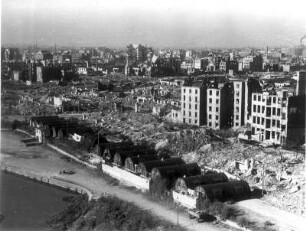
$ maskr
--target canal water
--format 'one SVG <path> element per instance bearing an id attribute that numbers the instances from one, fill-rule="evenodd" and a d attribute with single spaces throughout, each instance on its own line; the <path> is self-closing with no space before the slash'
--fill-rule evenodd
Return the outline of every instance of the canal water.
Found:
<path id="1" fill-rule="evenodd" d="M 0 230 L 7 231 L 5 230 L 20 231 L 37 231 L 35 230 L 44 231 L 52 231 L 57 230 L 48 227 L 46 223 L 51 217 L 65 208 L 70 204 L 63 201 L 63 197 L 74 195 L 70 193 L 57 188 L 34 182 L 25 178 L 2 172 L 0 172 L 1 176 L 0 187 L 0 212 L 3 216 L 3 220 L 0 216 Z"/>

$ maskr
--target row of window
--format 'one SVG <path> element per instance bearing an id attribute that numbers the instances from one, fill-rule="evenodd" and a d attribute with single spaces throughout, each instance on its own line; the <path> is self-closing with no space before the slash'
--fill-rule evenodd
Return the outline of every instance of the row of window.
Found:
<path id="1" fill-rule="evenodd" d="M 216 122 L 214 125 L 216 125 L 213 127 L 218 128 L 219 124 L 219 123 Z M 210 127 L 212 127 L 212 122 L 209 122 L 208 125 Z"/>
<path id="2" fill-rule="evenodd" d="M 213 90 L 209 90 L 209 95 L 212 95 Z M 219 90 L 216 91 L 216 96 L 219 96 Z M 189 91 L 190 95 L 192 93 L 192 89 L 190 87 Z M 195 90 L 195 94 L 198 94 L 198 90 L 196 88 Z M 186 89 L 184 87 L 183 92 L 186 93 Z M 238 87 L 239 89 L 239 86 Z M 238 94 L 239 96 L 239 93 Z"/>
<path id="3" fill-rule="evenodd" d="M 188 114 L 190 118 L 192 116 L 192 112 L 190 110 Z M 198 117 L 198 113 L 196 111 L 194 114 L 195 117 Z M 183 110 L 183 116 L 186 116 L 187 112 L 186 114 L 185 110 Z"/>
<path id="4" fill-rule="evenodd" d="M 192 120 L 190 117 L 187 121 L 186 118 L 183 118 L 183 123 L 187 123 L 188 120 L 188 124 L 192 124 Z M 198 124 L 198 120 L 196 118 L 194 121 L 194 124 Z"/>
<path id="5" fill-rule="evenodd" d="M 196 95 L 194 99 L 196 103 L 197 101 L 198 103 L 198 98 Z M 192 97 L 190 95 L 189 98 L 188 98 L 190 102 L 192 101 Z M 186 97 L 184 94 L 183 99 L 183 101 L 186 101 Z M 209 103 L 212 103 L 212 98 L 209 98 Z M 219 104 L 219 99 L 216 99 L 216 103 Z M 238 100 L 238 104 L 239 103 L 239 99 L 238 98 L 236 101 Z"/>
<path id="6" fill-rule="evenodd" d="M 209 106 L 209 112 L 212 112 L 212 106 Z M 219 107 L 214 108 L 216 109 L 216 112 L 219 112 Z"/>
<path id="7" fill-rule="evenodd" d="M 219 96 L 219 90 L 216 91 L 216 96 Z M 209 95 L 212 95 L 212 90 L 209 90 Z"/>
<path id="8" fill-rule="evenodd" d="M 192 98 L 190 95 L 189 97 L 189 102 L 193 101 L 192 100 Z M 183 101 L 186 101 L 186 96 L 184 95 L 183 97 Z M 195 98 L 195 102 L 198 102 L 198 97 L 196 96 Z"/>
<path id="9" fill-rule="evenodd" d="M 280 134 L 279 132 L 271 131 L 273 132 L 267 131 L 266 130 L 265 139 L 268 140 L 270 139 L 270 135 L 272 139 L 280 140 Z M 259 132 L 264 133 L 264 129 L 261 129 L 257 128 L 256 131 Z M 255 134 L 255 127 L 252 127 L 252 134 Z"/>
<path id="10" fill-rule="evenodd" d="M 277 108 L 273 107 L 271 112 L 271 108 L 268 107 L 267 110 L 267 116 L 270 116 L 272 111 L 272 115 L 275 115 L 280 116 L 281 111 L 280 108 Z M 253 105 L 253 112 L 262 113 L 266 112 L 265 111 L 265 106 L 255 105 Z"/>
<path id="11" fill-rule="evenodd" d="M 265 97 L 262 97 L 262 95 L 258 95 L 254 94 L 253 97 L 253 101 L 260 101 L 265 102 Z M 275 104 L 276 104 L 278 96 L 277 98 L 276 96 L 272 97 L 271 96 L 267 98 L 267 102 L 268 100 L 270 103 L 272 98 L 272 102 Z"/>
<path id="12" fill-rule="evenodd" d="M 208 114 L 208 118 L 211 119 L 212 119 L 212 114 Z M 217 115 L 215 115 L 215 119 L 218 120 L 219 118 L 219 116 Z"/>
<path id="13" fill-rule="evenodd" d="M 271 133 L 272 137 L 270 138 L 275 139 L 275 137 L 278 141 L 280 138 L 280 133 L 278 132 L 272 131 Z M 267 134 L 265 135 L 267 136 Z M 265 138 L 267 139 L 267 137 Z M 268 134 L 269 134 L 269 133 L 268 132 Z"/>
<path id="14" fill-rule="evenodd" d="M 192 110 L 192 104 L 189 103 L 188 105 L 190 110 L 191 108 Z M 195 104 L 195 110 L 199 109 L 198 108 L 198 104 Z M 186 108 L 186 104 L 184 102 L 183 104 L 183 108 L 185 109 Z"/>
<path id="15" fill-rule="evenodd" d="M 276 119 L 269 120 L 271 119 L 266 119 L 266 128 L 270 128 L 270 126 L 280 128 L 280 120 L 274 120 Z M 264 125 L 265 121 L 265 118 L 264 118 L 253 116 L 253 124 L 259 124 Z M 272 121 L 272 125 L 271 123 Z"/>
<path id="16" fill-rule="evenodd" d="M 192 89 L 190 87 L 189 91 L 190 95 L 192 93 Z M 198 89 L 195 89 L 195 94 L 198 94 Z M 183 92 L 184 90 L 184 93 L 186 93 L 186 89 L 184 88 Z"/>
<path id="17" fill-rule="evenodd" d="M 209 98 L 209 103 L 212 103 L 213 102 L 212 98 Z M 219 99 L 216 99 L 216 104 L 219 104 Z"/>

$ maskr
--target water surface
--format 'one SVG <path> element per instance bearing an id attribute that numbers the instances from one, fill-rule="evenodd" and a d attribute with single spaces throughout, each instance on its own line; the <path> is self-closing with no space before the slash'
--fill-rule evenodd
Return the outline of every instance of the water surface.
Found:
<path id="1" fill-rule="evenodd" d="M 17 176 L 4 172 L 0 172 L 1 176 L 0 198 L 0 210 L 4 217 L 4 218 L 0 224 L 0 230 L 28 231 L 52 231 L 56 230 L 47 226 L 46 223 L 51 217 L 69 205 L 69 203 L 63 201 L 62 197 L 74 195 L 70 193 L 57 188 L 37 183 L 22 177 Z"/>

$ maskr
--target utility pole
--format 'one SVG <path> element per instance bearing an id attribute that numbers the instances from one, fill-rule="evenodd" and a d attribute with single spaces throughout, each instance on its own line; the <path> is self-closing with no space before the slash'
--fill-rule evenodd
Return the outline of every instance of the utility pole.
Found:
<path id="1" fill-rule="evenodd" d="M 264 192 L 265 182 L 265 174 L 266 160 L 266 154 L 263 150 L 263 149 L 260 150 L 264 153 L 263 166 L 262 181 L 262 198 L 264 196 Z"/>
<path id="2" fill-rule="evenodd" d="M 262 184 L 262 198 L 264 195 L 264 185 L 265 171 L 265 159 L 264 157 L 263 167 L 263 171 Z"/>
<path id="3" fill-rule="evenodd" d="M 179 207 L 177 203 L 177 227 L 179 224 Z"/>
<path id="4" fill-rule="evenodd" d="M 68 124 L 66 119 L 66 134 L 68 138 Z"/>
<path id="5" fill-rule="evenodd" d="M 99 157 L 100 155 L 100 147 L 99 136 L 100 132 L 98 130 L 98 150 L 97 150 Z"/>

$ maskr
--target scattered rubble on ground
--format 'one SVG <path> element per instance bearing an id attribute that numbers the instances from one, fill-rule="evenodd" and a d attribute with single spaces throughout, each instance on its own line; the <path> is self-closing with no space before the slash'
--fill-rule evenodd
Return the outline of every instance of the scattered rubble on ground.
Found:
<path id="1" fill-rule="evenodd" d="M 58 94 L 62 94 L 66 97 L 73 96 L 93 101 L 98 104 L 98 109 L 92 112 L 83 113 L 84 121 L 97 130 L 106 130 L 109 136 L 115 137 L 120 140 L 128 139 L 136 143 L 145 143 L 152 146 L 158 151 L 168 152 L 170 155 L 180 156 L 187 162 L 196 162 L 201 166 L 207 166 L 224 170 L 245 180 L 253 187 L 262 188 L 268 192 L 263 199 L 279 207 L 298 214 L 304 213 L 305 203 L 305 179 L 304 175 L 305 169 L 305 158 L 304 151 L 296 152 L 286 150 L 279 148 L 265 148 L 242 143 L 237 139 L 236 132 L 232 130 L 222 131 L 214 131 L 201 127 L 195 127 L 184 124 L 175 124 L 164 121 L 160 118 L 149 113 L 140 112 L 136 113 L 134 109 L 137 97 L 137 93 L 131 94 L 127 94 L 122 98 L 118 92 L 106 92 L 100 97 L 92 95 L 82 95 L 76 96 L 74 88 L 68 87 L 59 87 L 50 85 L 43 85 L 27 87 L 23 86 L 21 91 L 40 99 L 32 103 L 28 101 L 20 104 L 19 109 L 22 114 L 38 114 L 43 111 L 49 114 L 53 112 L 51 107 L 46 106 L 45 102 L 41 102 L 48 96 L 52 96 Z M 7 105 L 18 100 L 8 91 L 5 93 Z M 152 106 L 150 102 L 142 106 L 145 111 Z M 20 86 L 14 83 L 9 89 L 19 88 Z M 80 149 L 80 157 L 85 156 Z M 117 103 L 121 103 L 123 107 L 119 105 L 113 106 Z M 32 91 L 37 93 L 32 95 Z M 68 140 L 66 145 L 70 145 Z"/>

